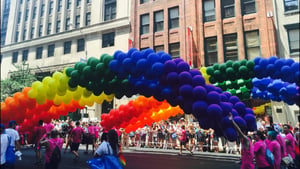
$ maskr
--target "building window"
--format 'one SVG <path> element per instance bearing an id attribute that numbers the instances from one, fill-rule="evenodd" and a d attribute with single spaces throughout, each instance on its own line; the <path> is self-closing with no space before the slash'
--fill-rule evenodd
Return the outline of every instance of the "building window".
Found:
<path id="1" fill-rule="evenodd" d="M 169 11 L 169 29 L 171 29 L 179 27 L 179 8 L 177 7 L 173 7 L 175 8 L 170 8 Z"/>
<path id="2" fill-rule="evenodd" d="M 34 35 L 34 33 L 35 29 L 33 28 L 31 28 L 30 40 L 31 39 L 33 39 Z"/>
<path id="3" fill-rule="evenodd" d="M 28 17 L 29 11 L 30 10 L 26 9 L 25 14 L 25 23 L 28 19 Z"/>
<path id="4" fill-rule="evenodd" d="M 50 23 L 48 23 L 47 31 L 47 35 L 49 35 L 51 32 L 51 28 L 52 24 Z"/>
<path id="5" fill-rule="evenodd" d="M 64 42 L 64 54 L 68 54 L 71 53 L 71 46 L 72 42 L 70 41 L 66 41 L 68 42 Z"/>
<path id="6" fill-rule="evenodd" d="M 157 11 L 159 12 L 155 12 L 154 15 L 154 31 L 156 32 L 163 31 L 164 27 L 164 15 L 163 11 Z"/>
<path id="7" fill-rule="evenodd" d="M 22 61 L 27 61 L 28 59 L 28 50 L 23 50 L 22 55 Z"/>
<path id="8" fill-rule="evenodd" d="M 213 0 L 205 0 L 204 3 L 204 21 L 208 22 L 211 21 L 215 21 L 216 17 L 215 19 L 215 1 Z"/>
<path id="9" fill-rule="evenodd" d="M 154 48 L 155 52 L 164 51 L 164 45 L 158 45 L 160 46 L 155 46 Z"/>
<path id="10" fill-rule="evenodd" d="M 6 38 L 6 34 L 3 33 L 2 32 L 0 37 L 1 39 L 1 45 L 4 45 L 5 43 Z"/>
<path id="11" fill-rule="evenodd" d="M 235 15 L 235 7 L 234 2 L 235 4 L 234 0 L 227 0 L 225 1 L 221 1 L 222 5 L 223 18 L 227 18 L 234 17 Z"/>
<path id="12" fill-rule="evenodd" d="M 288 34 L 289 46 L 290 54 L 298 54 L 300 53 L 300 49 L 299 36 L 300 36 L 299 32 L 299 28 L 294 28 L 296 29 L 289 29 L 287 30 Z"/>
<path id="13" fill-rule="evenodd" d="M 77 42 L 77 52 L 84 51 L 85 47 L 85 40 L 83 39 L 78 39 Z"/>
<path id="14" fill-rule="evenodd" d="M 80 15 L 77 15 L 76 17 L 75 24 L 75 28 L 79 28 L 80 26 Z"/>
<path id="15" fill-rule="evenodd" d="M 79 5 L 80 7 L 81 1 L 81 0 L 77 0 L 76 3 L 77 8 Z"/>
<path id="16" fill-rule="evenodd" d="M 45 4 L 42 4 L 41 9 L 40 17 L 41 15 L 41 18 L 44 14 L 45 6 Z"/>
<path id="17" fill-rule="evenodd" d="M 18 25 L 20 23 L 21 19 L 21 12 L 19 12 L 18 15 L 18 21 L 17 19 Z"/>
<path id="18" fill-rule="evenodd" d="M 91 0 L 87 0 L 86 2 L 87 4 L 91 3 Z"/>
<path id="19" fill-rule="evenodd" d="M 225 35 L 224 38 L 224 57 L 225 57 L 224 59 L 225 61 L 230 60 L 234 61 L 238 60 L 238 55 L 237 40 L 237 36 L 236 34 L 233 34 L 229 35 Z"/>
<path id="20" fill-rule="evenodd" d="M 256 9 L 255 0 L 242 0 L 242 11 L 243 15 L 254 13 L 256 12 Z"/>
<path id="21" fill-rule="evenodd" d="M 43 28 L 41 24 L 39 27 L 39 37 L 43 36 L 42 35 L 42 33 L 43 29 L 42 31 Z"/>
<path id="22" fill-rule="evenodd" d="M 26 38 L 27 30 L 25 28 L 23 31 L 23 35 L 22 40 L 24 41 Z"/>
<path id="23" fill-rule="evenodd" d="M 49 15 L 51 15 L 53 10 L 53 1 L 50 1 L 49 8 Z"/>
<path id="24" fill-rule="evenodd" d="M 169 53 L 172 57 L 173 58 L 179 58 L 180 56 L 180 43 L 178 42 L 179 43 L 174 43 L 169 45 Z"/>
<path id="25" fill-rule="evenodd" d="M 19 32 L 17 30 L 15 37 L 15 42 L 18 42 Z"/>
<path id="26" fill-rule="evenodd" d="M 113 46 L 114 46 L 115 36 L 115 32 L 110 32 L 112 33 L 107 33 L 102 35 L 102 48 Z"/>
<path id="27" fill-rule="evenodd" d="M 62 0 L 59 0 L 58 2 L 58 6 L 57 11 L 60 12 L 62 7 Z"/>
<path id="28" fill-rule="evenodd" d="M 54 54 L 55 44 L 50 44 L 52 45 L 48 45 L 48 57 L 50 57 L 54 56 Z"/>
<path id="29" fill-rule="evenodd" d="M 70 18 L 68 18 L 66 19 L 65 30 L 69 30 L 70 28 Z"/>
<path id="30" fill-rule="evenodd" d="M 105 9 L 104 14 L 105 12 L 104 16 L 105 14 L 104 21 L 106 21 L 111 20 L 116 18 L 116 0 L 105 0 Z"/>
<path id="31" fill-rule="evenodd" d="M 67 9 L 70 9 L 71 5 L 71 0 L 67 0 Z"/>
<path id="32" fill-rule="evenodd" d="M 18 52 L 13 52 L 12 63 L 17 63 L 18 59 Z"/>
<path id="33" fill-rule="evenodd" d="M 145 15 L 141 15 L 140 18 L 140 30 L 141 28 L 140 33 L 141 35 L 149 33 L 149 14 L 143 14 Z"/>
<path id="34" fill-rule="evenodd" d="M 245 36 L 246 46 L 246 58 L 249 60 L 253 60 L 255 57 L 260 56 L 260 49 L 259 32 L 257 31 L 253 31 L 249 32 L 246 32 Z"/>
<path id="35" fill-rule="evenodd" d="M 205 66 L 210 66 L 216 63 L 218 63 L 218 59 L 217 42 L 217 37 L 210 37 L 205 39 Z"/>
<path id="36" fill-rule="evenodd" d="M 61 24 L 60 26 L 61 22 L 59 19 L 56 24 L 56 33 L 59 33 L 60 32 L 60 28 Z"/>
<path id="37" fill-rule="evenodd" d="M 36 15 L 37 7 L 34 7 L 33 12 L 32 19 L 35 19 Z"/>
<path id="38" fill-rule="evenodd" d="M 89 12 L 87 13 L 86 14 L 86 26 L 90 25 L 91 21 L 91 13 Z"/>
<path id="39" fill-rule="evenodd" d="M 299 1 L 297 0 L 284 0 L 284 7 L 285 11 L 290 11 L 299 9 Z"/>
<path id="40" fill-rule="evenodd" d="M 43 47 L 38 47 L 36 50 L 36 59 L 41 59 L 42 57 Z"/>
<path id="41" fill-rule="evenodd" d="M 148 0 L 140 0 L 140 4 L 146 3 L 150 1 Z"/>

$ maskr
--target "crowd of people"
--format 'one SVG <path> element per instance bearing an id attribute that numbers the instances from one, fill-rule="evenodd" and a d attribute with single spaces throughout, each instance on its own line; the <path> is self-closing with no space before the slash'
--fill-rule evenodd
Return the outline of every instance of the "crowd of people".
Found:
<path id="1" fill-rule="evenodd" d="M 179 156 L 185 148 L 192 154 L 196 151 L 235 153 L 242 154 L 241 160 L 242 168 L 254 168 L 253 160 L 255 159 L 258 168 L 266 168 L 271 167 L 262 159 L 267 146 L 275 156 L 275 162 L 273 168 L 279 169 L 280 165 L 284 169 L 284 160 L 293 159 L 294 166 L 299 165 L 296 159 L 299 158 L 299 122 L 294 128 L 287 124 L 270 124 L 266 125 L 262 120 L 258 131 L 252 132 L 242 132 L 236 124 L 236 129 L 240 136 L 235 142 L 231 142 L 223 137 L 219 137 L 215 134 L 213 129 L 206 130 L 202 129 L 198 122 L 188 121 L 183 118 L 177 120 L 164 120 L 154 123 L 150 126 L 145 126 L 129 133 L 125 133 L 125 129 L 115 129 L 118 139 L 118 143 L 122 149 L 127 149 L 130 147 L 145 148 L 168 149 L 175 149 L 179 150 Z M 1 167 L 13 168 L 12 166 L 6 165 L 3 156 L 4 144 L 8 144 L 7 135 L 11 137 L 13 141 L 10 143 L 15 147 L 15 151 L 19 151 L 22 145 L 32 144 L 36 153 L 36 160 L 35 165 L 42 165 L 41 147 L 45 147 L 45 168 L 57 168 L 53 163 L 53 153 L 57 147 L 64 153 L 71 151 L 74 155 L 74 161 L 79 161 L 79 156 L 78 149 L 80 144 L 86 144 L 84 154 L 100 154 L 99 144 L 107 140 L 107 132 L 101 127 L 99 122 L 83 122 L 79 121 L 75 122 L 71 120 L 53 120 L 51 123 L 47 124 L 40 120 L 30 136 L 26 133 L 18 133 L 18 126 L 15 121 L 11 121 L 6 129 L 1 124 Z M 89 145 L 91 145 L 91 149 L 89 152 Z M 112 152 L 116 153 L 114 147 Z M 104 148 L 104 152 L 109 150 Z M 58 160 L 60 157 L 56 157 Z"/>

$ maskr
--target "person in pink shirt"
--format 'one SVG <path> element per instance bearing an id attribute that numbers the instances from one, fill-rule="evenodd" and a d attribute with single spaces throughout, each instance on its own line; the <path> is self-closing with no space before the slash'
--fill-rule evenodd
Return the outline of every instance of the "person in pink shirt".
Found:
<path id="1" fill-rule="evenodd" d="M 285 139 L 287 154 L 289 154 L 293 159 L 294 161 L 295 159 L 295 151 L 294 153 L 295 142 L 294 138 L 290 131 L 290 126 L 286 124 L 285 124 L 283 128 L 283 131 L 285 135 L 286 135 L 284 139 Z"/>
<path id="2" fill-rule="evenodd" d="M 47 137 L 48 139 L 50 137 L 50 133 L 51 131 L 54 127 L 54 126 L 51 122 L 49 123 L 44 125 L 45 131 L 46 129 Z"/>
<path id="3" fill-rule="evenodd" d="M 72 152 L 75 156 L 74 161 L 78 161 L 79 159 L 78 149 L 81 142 L 81 139 L 83 135 L 84 131 L 82 127 L 80 127 L 80 123 L 78 120 L 76 123 L 76 127 L 72 129 L 71 133 L 70 134 L 71 140 L 72 138 L 71 149 Z"/>
<path id="4" fill-rule="evenodd" d="M 234 121 L 232 118 L 232 114 L 230 112 L 229 117 L 230 121 L 231 120 L 241 139 L 242 146 L 241 151 L 241 169 L 254 169 L 255 167 L 253 163 L 254 156 L 254 152 L 253 145 L 250 139 L 250 138 L 247 137 L 246 134 L 243 133 L 239 127 Z"/>
<path id="5" fill-rule="evenodd" d="M 254 145 L 254 152 L 256 164 L 258 168 L 259 169 L 272 169 L 272 168 L 268 163 L 265 155 L 267 146 L 264 141 L 265 140 L 265 136 L 264 136 L 263 132 L 258 130 L 253 133 L 254 138 L 256 142 Z"/>
<path id="6" fill-rule="evenodd" d="M 36 153 L 36 162 L 33 164 L 38 165 L 42 163 L 41 160 L 40 144 L 39 144 L 42 138 L 45 137 L 46 133 L 46 131 L 44 127 L 43 126 L 43 120 L 39 120 L 38 122 L 38 126 L 34 128 L 33 135 L 32 139 L 34 144 L 35 144 L 34 148 Z"/>
<path id="7" fill-rule="evenodd" d="M 281 150 L 280 145 L 276 139 L 277 135 L 278 134 L 274 131 L 268 131 L 268 139 L 271 141 L 269 142 L 271 143 L 267 144 L 270 151 L 273 153 L 274 157 L 274 162 L 273 169 L 278 169 L 280 168 L 281 158 Z"/>
<path id="8" fill-rule="evenodd" d="M 89 144 L 92 144 L 92 151 L 94 155 L 95 143 L 96 139 L 95 134 L 95 129 L 94 125 L 90 122 L 88 128 L 88 140 L 86 144 L 86 149 L 85 154 L 88 154 L 88 148 Z"/>
<path id="9" fill-rule="evenodd" d="M 95 121 L 94 125 L 95 135 L 96 142 L 95 140 L 95 145 L 97 145 L 98 141 L 100 128 Z"/>
<path id="10" fill-rule="evenodd" d="M 58 131 L 55 129 L 50 132 L 51 139 L 45 139 L 40 142 L 40 145 L 42 145 L 46 146 L 45 157 L 45 169 L 57 169 L 60 162 L 61 161 L 54 161 L 54 162 L 50 160 L 53 152 L 57 145 L 60 150 L 61 151 L 63 144 L 63 140 L 62 138 L 58 138 Z"/>

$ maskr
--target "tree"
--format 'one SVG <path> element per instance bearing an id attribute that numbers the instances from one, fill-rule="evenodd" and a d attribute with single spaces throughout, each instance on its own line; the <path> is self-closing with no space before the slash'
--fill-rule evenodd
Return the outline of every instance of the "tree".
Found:
<path id="1" fill-rule="evenodd" d="M 4 101 L 6 97 L 12 96 L 13 94 L 17 92 L 21 92 L 24 87 L 26 87 L 31 86 L 32 82 L 36 81 L 37 79 L 35 75 L 31 73 L 29 67 L 27 66 L 29 65 L 24 63 L 21 65 L 16 65 L 14 66 L 18 69 L 16 71 L 10 72 L 10 77 L 1 81 L 1 102 L 3 102 Z"/>

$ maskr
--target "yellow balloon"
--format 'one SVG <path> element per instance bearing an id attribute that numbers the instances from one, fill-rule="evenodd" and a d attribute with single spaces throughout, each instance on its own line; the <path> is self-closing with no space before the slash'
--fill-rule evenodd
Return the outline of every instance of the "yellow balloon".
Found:
<path id="1" fill-rule="evenodd" d="M 57 84 L 55 80 L 56 79 L 50 78 L 52 79 L 48 81 L 48 88 L 52 91 L 56 93 L 57 88 Z"/>
<path id="2" fill-rule="evenodd" d="M 72 98 L 72 93 L 70 92 L 65 92 L 67 93 L 63 96 L 63 100 L 62 100 L 65 104 L 69 104 L 71 102 Z"/>
<path id="3" fill-rule="evenodd" d="M 42 83 L 43 85 L 47 86 L 49 82 L 49 80 L 50 82 L 52 78 L 50 76 L 46 76 L 48 77 L 43 78 Z"/>
<path id="4" fill-rule="evenodd" d="M 47 89 L 46 98 L 49 100 L 53 100 L 55 97 L 56 93 L 51 91 L 52 90 Z"/>
<path id="5" fill-rule="evenodd" d="M 37 89 L 38 85 L 39 86 L 43 84 L 39 81 L 36 81 L 32 83 L 32 87 L 33 89 Z"/>
<path id="6" fill-rule="evenodd" d="M 201 66 L 200 71 L 202 74 L 206 74 L 206 67 L 202 67 Z"/>
<path id="7" fill-rule="evenodd" d="M 56 71 L 57 72 L 53 73 L 52 77 L 56 80 L 59 80 L 61 76 L 62 76 L 64 75 L 60 72 Z"/>
<path id="8" fill-rule="evenodd" d="M 91 96 L 92 92 L 86 89 L 84 89 L 83 92 L 83 96 L 87 98 Z"/>
<path id="9" fill-rule="evenodd" d="M 82 99 L 79 101 L 79 105 L 82 107 L 86 106 L 85 105 L 84 100 Z"/>
<path id="10" fill-rule="evenodd" d="M 40 95 L 38 93 L 36 99 L 37 103 L 41 105 L 45 103 L 46 99 L 47 98 L 43 95 Z"/>
<path id="11" fill-rule="evenodd" d="M 57 106 L 61 104 L 62 102 L 62 97 L 58 95 L 56 95 L 53 101 L 56 106 L 57 104 Z"/>
<path id="12" fill-rule="evenodd" d="M 33 87 L 28 93 L 28 97 L 31 98 L 36 98 L 37 93 L 35 89 L 34 91 Z"/>

